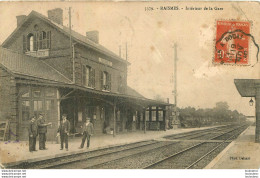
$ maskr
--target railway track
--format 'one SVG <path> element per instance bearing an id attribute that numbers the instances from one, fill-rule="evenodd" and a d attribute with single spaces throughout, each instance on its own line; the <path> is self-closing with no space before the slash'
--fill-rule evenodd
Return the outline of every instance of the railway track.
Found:
<path id="1" fill-rule="evenodd" d="M 154 150 L 160 150 L 180 143 L 180 141 L 174 143 L 165 141 L 163 142 L 156 142 L 152 144 L 142 145 L 136 147 L 132 147 L 128 149 L 124 149 L 119 151 L 116 151 L 108 153 L 101 154 L 94 157 L 88 157 L 83 159 L 70 161 L 62 163 L 63 164 L 54 165 L 46 167 L 46 168 L 57 169 L 70 169 L 71 167 L 75 167 L 75 166 L 80 169 L 94 169 L 101 166 L 102 165 L 112 161 L 114 162 L 115 161 L 136 155 L 142 154 L 153 151 Z M 186 139 L 191 139 L 195 137 L 190 137 L 190 134 L 187 135 L 183 135 L 176 138 L 182 138 L 186 137 Z M 207 129 L 207 131 L 211 131 L 211 129 Z M 208 132 L 203 134 L 203 135 L 208 134 Z M 216 128 L 212 129 L 215 130 L 215 129 Z"/>
<path id="2" fill-rule="evenodd" d="M 155 162 L 150 164 L 150 165 L 143 167 L 143 169 L 153 169 L 172 168 L 185 169 L 198 168 L 202 168 L 200 167 L 196 167 L 197 164 L 216 150 L 222 146 L 226 144 L 226 146 L 228 145 L 227 141 L 238 136 L 247 126 L 242 125 L 238 128 L 232 129 L 232 130 L 225 133 L 219 135 L 211 139 L 212 140 L 217 139 L 233 132 L 235 132 L 233 134 L 224 140 L 220 143 L 216 143 L 216 145 L 209 148 L 209 149 L 204 145 L 208 145 L 213 143 L 202 142 L 187 148 L 171 155 Z M 197 158 L 189 163 L 190 162 L 188 161 L 193 159 L 189 159 L 194 153 L 198 154 L 200 150 L 204 150 L 203 151 L 202 155 Z M 204 153 L 205 151 L 206 149 L 206 153 Z M 185 158 L 187 159 L 183 159 L 183 157 Z M 239 129 L 239 131 L 236 130 Z"/>
<path id="3" fill-rule="evenodd" d="M 125 145 L 121 145 L 108 148 L 104 148 L 102 149 L 79 153 L 71 155 L 48 159 L 45 160 L 32 163 L 28 163 L 26 162 L 19 165 L 16 165 L 15 167 L 11 167 L 9 168 L 13 168 L 34 169 L 48 169 L 55 168 L 55 166 L 62 165 L 64 165 L 80 161 L 83 161 L 90 158 L 94 158 L 98 156 L 116 153 L 125 150 L 140 147 L 146 145 L 154 144 L 158 142 L 156 141 L 150 140 L 148 141 L 144 141 L 132 143 Z"/>
<path id="4" fill-rule="evenodd" d="M 117 159 L 106 162 L 101 163 L 93 166 L 86 166 L 85 169 L 114 169 L 118 168 L 122 169 L 131 168 L 137 169 L 144 168 L 152 168 L 151 166 L 156 163 L 164 160 L 172 156 L 169 152 L 169 150 L 171 150 L 175 148 L 176 147 L 172 147 L 172 145 L 168 145 L 168 151 L 167 149 L 161 150 L 160 148 L 153 152 L 152 153 L 147 151 L 134 154 L 130 155 Z M 219 143 L 215 143 L 201 142 L 197 144 L 192 143 L 191 142 L 189 146 L 188 143 L 182 144 L 186 145 L 178 150 L 182 150 L 176 153 L 175 151 L 173 155 L 177 155 L 187 150 L 197 147 L 202 144 L 215 146 L 215 145 Z M 236 127 L 232 130 L 229 129 L 226 133 L 219 134 L 219 135 L 212 138 L 210 139 L 215 139 L 226 134 L 231 132 L 237 129 Z M 157 153 L 161 152 L 166 154 L 161 154 L 162 160 L 158 161 L 156 155 L 156 151 Z M 142 165 L 145 165 L 145 162 L 149 162 L 150 160 L 151 164 L 144 166 Z M 228 139 L 222 142 L 226 146 L 230 143 L 225 143 Z M 140 165 L 139 161 L 142 160 Z M 146 156 L 145 155 L 145 154 L 150 154 Z M 169 165 L 168 167 L 165 168 L 169 168 Z M 177 143 L 180 144 L 180 142 Z M 150 159 L 153 158 L 155 159 Z"/>
<path id="5" fill-rule="evenodd" d="M 215 133 L 220 132 L 221 134 L 216 135 L 212 136 L 210 140 L 216 140 L 223 139 L 224 135 L 234 133 L 237 128 L 236 126 L 232 129 L 228 126 L 221 127 L 215 128 L 189 133 L 169 136 L 165 137 L 166 141 L 157 141 L 153 140 L 134 143 L 118 146 L 85 152 L 72 155 L 55 158 L 50 159 L 33 163 L 26 163 L 18 166 L 19 168 L 30 169 L 69 169 L 73 168 L 82 169 L 115 168 L 153 168 L 153 164 L 159 161 L 163 162 L 162 158 L 166 159 L 173 155 L 172 152 L 175 151 L 174 155 L 175 154 L 181 154 L 181 150 L 191 149 L 203 144 L 208 145 L 211 152 L 204 156 L 205 157 L 200 159 L 202 160 L 212 153 L 217 152 L 217 150 L 227 145 L 229 140 L 227 139 L 218 142 L 221 143 L 208 143 L 199 140 L 188 142 L 183 141 L 179 140 L 175 141 L 171 139 L 178 139 L 191 140 L 197 138 L 202 138 L 209 135 L 213 132 Z M 144 160 L 145 164 L 137 161 L 139 158 Z M 190 168 L 195 168 L 199 164 L 195 163 L 194 165 L 190 166 Z M 219 145 L 216 149 L 216 145 Z M 213 147 L 215 148 L 213 151 Z"/>
<path id="6" fill-rule="evenodd" d="M 163 137 L 164 138 L 172 140 L 183 138 L 191 136 L 190 140 L 191 139 L 198 138 L 202 136 L 207 135 L 210 133 L 217 133 L 222 132 L 224 131 L 225 133 L 226 128 L 230 128 L 230 125 L 226 125 L 228 126 L 225 126 L 214 128 L 202 130 L 196 131 L 194 131 L 187 133 L 178 134 L 170 135 Z"/>
<path id="7" fill-rule="evenodd" d="M 158 161 L 155 154 L 161 152 L 166 153 L 161 155 L 163 158 L 164 156 L 163 160 L 167 158 L 173 156 L 170 153 L 170 156 L 168 155 L 167 150 L 169 153 L 169 150 L 172 150 L 176 147 L 171 147 L 174 145 L 168 145 L 168 151 L 167 149 L 167 148 L 163 150 L 159 148 L 153 150 L 155 152 L 151 152 L 152 150 L 149 150 L 134 154 L 128 155 L 124 157 L 116 159 L 106 162 L 106 161 L 99 164 L 97 164 L 93 166 L 87 166 L 83 168 L 86 169 L 114 169 L 119 168 L 123 169 L 130 168 L 138 169 L 143 168 L 151 168 L 149 167 L 155 163 L 153 162 L 158 162 Z M 205 144 L 209 145 L 211 144 L 216 145 L 217 143 L 200 142 L 199 144 L 194 144 L 194 142 L 192 143 L 181 143 L 185 145 L 183 148 L 178 149 L 183 150 L 173 154 L 178 154 L 182 152 L 184 150 L 189 150 L 189 149 L 197 147 L 199 145 Z M 210 139 L 215 139 L 228 133 L 232 132 L 238 128 L 236 128 L 232 130 L 229 129 L 227 132 L 218 135 L 218 136 L 213 137 Z M 144 162 L 148 162 L 149 160 L 153 163 L 147 166 L 143 166 Z M 223 141 L 223 145 L 224 143 L 226 145 L 230 143 L 226 143 L 227 140 Z M 143 164 L 138 164 L 140 160 L 144 160 L 140 162 Z M 180 142 L 178 142 L 178 146 L 180 147 Z M 150 155 L 145 156 L 143 155 L 148 154 Z M 151 159 L 151 157 L 155 158 L 157 159 Z M 130 165 L 133 163 L 135 165 Z"/>

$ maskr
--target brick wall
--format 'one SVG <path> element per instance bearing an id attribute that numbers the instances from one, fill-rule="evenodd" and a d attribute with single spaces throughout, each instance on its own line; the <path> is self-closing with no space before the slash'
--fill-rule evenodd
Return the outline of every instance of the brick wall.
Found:
<path id="1" fill-rule="evenodd" d="M 99 90 L 101 89 L 101 71 L 106 71 L 111 74 L 111 92 L 118 92 L 119 76 L 122 76 L 123 85 L 126 89 L 127 83 L 127 78 L 126 69 L 127 65 L 124 63 L 107 56 L 92 49 L 86 47 L 77 43 L 75 46 L 75 72 L 76 84 L 82 85 L 82 68 L 84 65 L 88 65 L 94 68 L 96 72 L 95 73 L 96 89 Z M 34 27 L 37 25 L 39 30 L 37 31 L 51 31 L 51 43 L 50 54 L 49 58 L 40 59 L 46 61 L 50 65 L 56 69 L 61 73 L 71 80 L 72 80 L 72 62 L 70 50 L 69 45 L 70 44 L 68 35 L 66 36 L 55 28 L 50 25 L 39 19 L 34 19 L 26 29 L 11 43 L 4 47 L 23 53 L 23 36 L 35 31 Z M 99 57 L 110 61 L 113 63 L 112 67 L 104 65 L 99 62 Z"/>
<path id="2" fill-rule="evenodd" d="M 7 120 L 7 118 L 10 122 L 10 129 L 11 133 L 9 136 L 9 138 L 13 140 L 17 139 L 16 136 L 17 130 L 18 130 L 16 122 L 17 122 L 17 90 L 15 81 L 14 77 L 1 67 L 0 68 L 0 120 L 3 121 Z"/>
<path id="3" fill-rule="evenodd" d="M 51 50 L 55 50 L 54 51 L 61 49 L 69 49 L 69 38 L 55 28 L 54 28 L 50 25 L 39 19 L 34 19 L 30 24 L 23 32 L 18 35 L 20 36 L 15 36 L 15 40 L 8 44 L 8 46 L 5 46 L 3 47 L 7 48 L 23 53 L 23 35 L 26 35 L 33 32 L 36 32 L 34 28 L 36 24 L 38 27 L 38 32 L 43 31 L 48 32 L 46 31 L 51 31 Z M 56 53 L 51 53 L 50 57 L 55 57 L 56 55 Z"/>
<path id="4" fill-rule="evenodd" d="M 78 45 L 76 48 L 77 57 L 76 62 L 77 60 L 77 69 L 76 73 L 78 74 L 77 83 L 80 84 L 82 83 L 82 67 L 87 65 L 90 66 L 95 69 L 95 85 L 97 90 L 101 90 L 101 71 L 105 71 L 111 74 L 111 91 L 114 92 L 118 92 L 118 84 L 119 86 L 118 80 L 119 76 L 123 76 L 123 85 L 125 86 L 127 85 L 126 74 L 126 64 L 123 63 L 112 59 L 105 56 L 94 51 Z M 99 62 L 99 57 L 108 60 L 112 62 L 112 67 L 107 65 L 105 65 Z"/>

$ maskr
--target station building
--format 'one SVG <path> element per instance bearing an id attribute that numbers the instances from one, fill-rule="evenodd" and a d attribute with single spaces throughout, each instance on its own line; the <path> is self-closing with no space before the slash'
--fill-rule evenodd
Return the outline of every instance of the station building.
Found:
<path id="1" fill-rule="evenodd" d="M 127 85 L 127 68 L 130 63 L 114 53 L 99 44 L 99 38 L 98 31 L 87 32 L 85 36 L 71 30 L 67 27 L 63 26 L 63 12 L 61 8 L 49 10 L 47 17 L 33 10 L 29 15 L 17 16 L 17 27 L 1 46 L 0 53 L 0 120 L 8 120 L 10 125 L 8 139 L 28 140 L 28 126 L 29 118 L 34 115 L 38 117 L 39 113 L 43 113 L 47 122 L 52 122 L 53 126 L 48 128 L 47 139 L 54 140 L 62 113 L 66 113 L 71 124 L 71 133 L 79 133 L 82 125 L 85 121 L 86 117 L 90 117 L 94 127 L 94 131 L 95 135 L 110 134 L 140 130 L 165 130 L 167 127 L 167 121 L 170 117 L 167 108 L 171 106 L 168 103 L 147 99 Z"/>

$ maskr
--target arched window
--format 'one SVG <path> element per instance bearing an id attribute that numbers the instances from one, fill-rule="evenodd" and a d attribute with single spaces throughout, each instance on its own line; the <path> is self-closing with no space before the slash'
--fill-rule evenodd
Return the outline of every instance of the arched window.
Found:
<path id="1" fill-rule="evenodd" d="M 33 51 L 34 46 L 33 43 L 34 37 L 32 36 L 30 36 L 29 40 L 30 38 L 30 46 L 29 51 Z"/>
<path id="2" fill-rule="evenodd" d="M 43 31 L 39 32 L 30 33 L 27 35 L 23 35 L 23 50 L 24 52 L 31 51 L 35 51 L 45 49 L 50 49 L 51 47 L 51 31 L 46 31 L 48 32 Z"/>
<path id="3" fill-rule="evenodd" d="M 31 32 L 29 35 L 28 33 L 27 40 L 27 50 L 30 51 L 34 51 L 34 39 L 35 41 L 34 36 Z"/>
<path id="4" fill-rule="evenodd" d="M 46 39 L 47 37 L 47 35 L 45 31 L 42 31 L 43 39 Z"/>

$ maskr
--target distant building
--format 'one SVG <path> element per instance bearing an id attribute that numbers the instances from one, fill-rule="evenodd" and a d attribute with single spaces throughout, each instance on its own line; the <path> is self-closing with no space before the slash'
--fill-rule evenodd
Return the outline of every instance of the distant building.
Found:
<path id="1" fill-rule="evenodd" d="M 43 113 L 48 122 L 52 122 L 53 126 L 48 129 L 47 139 L 54 139 L 62 113 L 66 113 L 71 124 L 71 132 L 74 133 L 80 132 L 80 127 L 86 119 L 86 117 L 90 117 L 94 125 L 95 134 L 115 133 L 147 129 L 166 129 L 166 107 L 170 104 L 145 98 L 134 90 L 127 86 L 127 67 L 130 63 L 99 44 L 99 36 L 98 31 L 87 32 L 84 36 L 64 26 L 63 25 L 63 10 L 59 9 L 48 10 L 48 17 L 43 16 L 37 12 L 33 11 L 27 16 L 23 15 L 17 17 L 17 27 L 14 31 L 4 42 L 0 50 L 0 120 L 10 119 L 10 138 L 22 140 L 28 139 L 28 133 L 27 129 L 30 116 L 35 115 L 38 117 L 39 113 Z"/>

